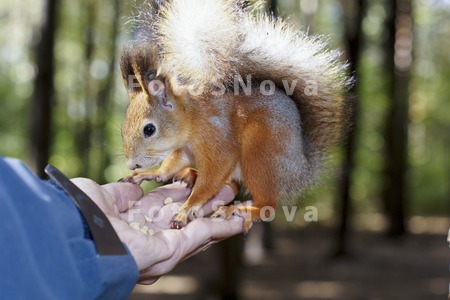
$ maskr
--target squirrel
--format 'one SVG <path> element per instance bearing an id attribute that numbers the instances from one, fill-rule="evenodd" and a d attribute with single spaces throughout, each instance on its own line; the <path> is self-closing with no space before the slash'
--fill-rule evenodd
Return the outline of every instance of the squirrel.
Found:
<path id="1" fill-rule="evenodd" d="M 202 205 L 214 196 L 227 182 L 238 192 L 238 184 L 245 185 L 253 199 L 252 206 L 233 205 L 220 207 L 212 216 L 228 218 L 235 214 L 244 218 L 243 232 L 247 233 L 253 222 L 266 218 L 264 207 L 276 207 L 278 203 L 292 199 L 317 180 L 330 148 L 338 143 L 349 125 L 351 106 L 346 95 L 353 79 L 347 74 L 347 63 L 340 61 L 341 51 L 328 49 L 326 39 L 296 30 L 282 20 L 257 10 L 259 5 L 240 0 L 181 0 L 171 1 L 151 0 L 132 18 L 136 36 L 123 47 L 120 64 L 123 80 L 128 90 L 130 102 L 122 127 L 122 135 L 127 165 L 131 170 L 141 169 L 121 180 L 138 184 L 145 180 L 164 182 L 172 179 L 186 182 L 193 191 L 173 219 L 173 228 L 180 228 L 197 216 Z M 159 163 L 158 169 L 144 170 Z"/>

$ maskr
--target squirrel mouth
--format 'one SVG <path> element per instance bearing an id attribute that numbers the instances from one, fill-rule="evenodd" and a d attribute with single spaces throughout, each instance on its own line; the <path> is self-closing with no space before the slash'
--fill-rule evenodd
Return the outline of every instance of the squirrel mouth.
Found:
<path id="1" fill-rule="evenodd" d="M 151 158 L 147 158 L 143 160 L 142 164 L 140 164 L 140 169 L 147 169 L 159 164 L 162 163 L 163 159 L 164 158 L 157 157 L 153 158 L 153 157 Z"/>
<path id="2" fill-rule="evenodd" d="M 144 169 L 149 168 L 162 163 L 164 160 L 170 153 L 166 153 L 162 152 L 164 153 L 154 154 L 143 157 L 141 167 L 142 168 Z"/>
<path id="3" fill-rule="evenodd" d="M 144 169 L 148 169 L 154 166 L 159 164 L 164 160 L 165 156 L 154 156 L 150 157 L 146 156 L 148 157 L 140 157 L 133 159 L 128 159 L 127 161 L 127 165 L 130 170 Z"/>

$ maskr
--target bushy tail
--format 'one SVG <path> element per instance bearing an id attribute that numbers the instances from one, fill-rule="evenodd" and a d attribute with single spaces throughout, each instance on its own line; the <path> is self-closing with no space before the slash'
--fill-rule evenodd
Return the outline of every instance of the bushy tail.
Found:
<path id="1" fill-rule="evenodd" d="M 310 36 L 305 33 L 295 30 L 284 21 L 273 18 L 264 13 L 255 12 L 258 5 L 248 6 L 249 1 L 235 0 L 178 0 L 168 1 L 154 0 L 148 6 L 153 10 L 149 13 L 140 14 L 135 20 L 139 27 L 148 33 L 152 41 L 158 44 L 160 62 L 158 72 L 171 80 L 172 86 L 181 89 L 185 86 L 197 85 L 207 91 L 214 82 L 223 82 L 227 87 L 238 74 L 244 78 L 251 74 L 253 82 L 269 80 L 285 91 L 297 104 L 301 116 L 305 147 L 305 155 L 309 162 L 312 170 L 317 168 L 328 148 L 336 143 L 347 125 L 346 119 L 349 114 L 345 93 L 351 84 L 346 69 L 346 64 L 340 61 L 341 52 L 328 50 L 325 38 L 318 36 Z"/>
<path id="2" fill-rule="evenodd" d="M 305 147 L 305 155 L 313 171 L 321 163 L 327 149 L 334 145 L 340 140 L 348 125 L 351 107 L 345 94 L 348 90 L 352 82 L 347 73 L 347 65 L 341 61 L 341 52 L 336 50 L 332 51 L 327 48 L 327 42 L 322 36 L 309 36 L 305 33 L 295 30 L 284 21 L 264 15 L 247 15 L 242 24 L 241 31 L 244 38 L 238 49 L 244 63 L 239 64 L 238 70 L 239 74 L 250 74 L 259 81 L 270 80 L 287 93 L 297 104 L 301 116 Z"/>

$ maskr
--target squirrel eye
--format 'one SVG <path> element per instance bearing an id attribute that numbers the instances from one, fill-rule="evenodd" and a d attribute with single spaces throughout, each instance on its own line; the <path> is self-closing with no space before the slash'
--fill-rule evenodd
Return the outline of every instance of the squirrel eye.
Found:
<path id="1" fill-rule="evenodd" d="M 153 125 L 155 124 L 149 123 L 148 125 L 147 123 L 143 129 L 143 133 L 145 138 L 147 138 L 151 136 L 155 133 L 156 129 L 157 128 Z"/>

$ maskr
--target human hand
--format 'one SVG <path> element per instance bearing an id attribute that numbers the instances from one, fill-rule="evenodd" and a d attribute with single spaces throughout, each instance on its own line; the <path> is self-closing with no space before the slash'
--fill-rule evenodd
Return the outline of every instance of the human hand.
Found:
<path id="1" fill-rule="evenodd" d="M 101 186 L 89 179 L 81 178 L 71 180 L 92 199 L 108 217 L 119 237 L 128 247 L 136 262 L 141 274 L 138 283 L 147 284 L 152 284 L 161 276 L 169 272 L 180 262 L 206 249 L 215 243 L 242 232 L 243 218 L 237 217 L 227 220 L 220 218 L 198 218 L 179 230 L 170 229 L 173 217 L 191 192 L 182 184 L 176 183 L 158 188 L 145 195 L 138 185 L 127 183 L 112 183 Z M 207 215 L 220 206 L 232 201 L 234 197 L 234 192 L 229 186 L 225 186 L 215 197 L 202 207 L 202 211 Z M 141 230 L 136 230 L 129 224 L 138 223 Z"/>

